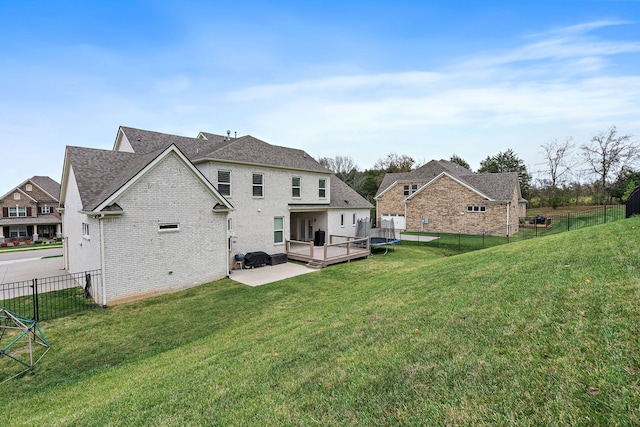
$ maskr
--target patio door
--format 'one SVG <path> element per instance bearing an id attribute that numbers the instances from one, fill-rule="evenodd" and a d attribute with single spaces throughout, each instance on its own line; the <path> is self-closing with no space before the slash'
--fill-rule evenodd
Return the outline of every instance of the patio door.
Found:
<path id="1" fill-rule="evenodd" d="M 306 218 L 299 218 L 299 231 L 298 240 L 307 242 L 312 240 L 313 231 L 312 224 L 312 219 Z"/>

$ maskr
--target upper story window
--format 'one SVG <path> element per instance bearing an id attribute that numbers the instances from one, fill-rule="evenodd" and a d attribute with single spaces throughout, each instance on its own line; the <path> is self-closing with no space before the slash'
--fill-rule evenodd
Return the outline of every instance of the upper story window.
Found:
<path id="1" fill-rule="evenodd" d="M 467 207 L 467 212 L 485 212 L 486 210 L 486 206 L 470 205 L 468 206 Z"/>
<path id="2" fill-rule="evenodd" d="M 88 237 L 90 236 L 90 232 L 89 225 L 88 223 L 82 223 L 82 233 L 83 237 L 89 238 Z"/>
<path id="3" fill-rule="evenodd" d="M 253 173 L 252 184 L 252 193 L 253 197 L 264 197 L 264 175 L 260 173 Z"/>
<path id="4" fill-rule="evenodd" d="M 20 195 L 21 194 L 17 192 L 15 193 L 14 194 L 14 200 L 19 200 L 21 199 Z"/>
<path id="5" fill-rule="evenodd" d="M 32 184 L 26 184 L 26 190 L 27 192 L 31 192 L 32 190 Z"/>
<path id="6" fill-rule="evenodd" d="M 318 195 L 320 199 L 325 199 L 326 197 L 326 179 L 319 179 L 319 191 Z"/>
<path id="7" fill-rule="evenodd" d="M 218 170 L 217 173 L 218 190 L 222 196 L 227 197 L 231 195 L 231 172 L 227 170 Z"/>
<path id="8" fill-rule="evenodd" d="M 301 178 L 299 177 L 292 177 L 292 198 L 300 198 L 301 196 Z"/>
<path id="9" fill-rule="evenodd" d="M 9 207 L 8 209 L 9 217 L 26 217 L 27 215 L 27 208 L 25 207 Z"/>
<path id="10" fill-rule="evenodd" d="M 40 207 L 39 206 L 39 210 L 41 214 L 47 214 L 51 213 L 51 207 L 47 206 L 49 205 L 44 205 Z"/>
<path id="11" fill-rule="evenodd" d="M 408 185 L 410 184 L 404 184 L 403 189 L 403 195 L 407 196 L 416 192 L 418 188 L 418 184 L 414 184 Z"/>

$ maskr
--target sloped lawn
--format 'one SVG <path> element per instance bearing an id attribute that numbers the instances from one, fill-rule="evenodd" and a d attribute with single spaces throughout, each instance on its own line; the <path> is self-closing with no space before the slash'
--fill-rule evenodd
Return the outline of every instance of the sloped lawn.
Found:
<path id="1" fill-rule="evenodd" d="M 640 389 L 637 382 L 640 365 L 640 218 L 453 256 L 434 248 L 399 244 L 396 251 L 256 288 L 245 287 L 227 279 L 175 294 L 41 323 L 52 349 L 30 374 L 0 386 L 0 417 L 5 425 L 164 425 L 304 425 L 640 425 Z"/>

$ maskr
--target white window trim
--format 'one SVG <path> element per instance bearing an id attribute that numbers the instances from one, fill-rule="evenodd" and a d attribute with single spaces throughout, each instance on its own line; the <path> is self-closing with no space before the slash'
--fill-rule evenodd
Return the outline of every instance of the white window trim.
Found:
<path id="1" fill-rule="evenodd" d="M 21 196 L 20 193 L 16 192 L 14 194 L 14 200 L 21 200 Z"/>
<path id="2" fill-rule="evenodd" d="M 283 245 L 285 242 L 285 221 L 283 216 L 275 216 L 274 219 L 274 245 Z M 283 232 L 282 233 L 282 241 L 278 242 L 276 242 L 275 237 L 275 233 L 279 231 Z M 276 219 L 281 219 L 282 221 L 282 229 L 276 229 L 275 227 L 275 223 Z"/>
<path id="3" fill-rule="evenodd" d="M 482 213 L 486 212 L 486 206 L 482 205 L 468 205 L 467 208 L 467 212 L 470 213 Z"/>
<path id="4" fill-rule="evenodd" d="M 26 187 L 25 188 L 27 192 L 31 192 L 32 190 L 32 185 L 30 184 L 26 184 Z"/>
<path id="5" fill-rule="evenodd" d="M 216 175 L 218 185 L 218 189 L 223 196 L 226 197 L 231 197 L 232 195 L 232 174 L 230 170 L 222 169 L 218 169 Z M 229 181 L 227 182 L 221 182 L 220 179 L 220 172 L 227 172 L 229 176 Z M 229 193 L 228 195 L 223 193 L 220 189 L 220 185 L 221 183 L 229 186 Z"/>
<path id="6" fill-rule="evenodd" d="M 264 174 L 262 173 L 253 172 L 252 175 L 252 197 L 255 198 L 264 198 L 265 192 L 265 183 Z M 254 195 L 254 190 L 257 186 L 261 188 L 261 193 L 263 193 L 259 196 Z M 255 184 L 254 181 L 254 177 L 256 176 L 260 176 L 261 178 L 261 184 Z"/>
<path id="7" fill-rule="evenodd" d="M 327 179 L 319 179 L 318 184 L 318 195 L 319 199 L 327 199 Z M 321 195 L 321 192 L 324 192 L 324 195 Z M 323 185 L 325 186 L 321 186 L 321 183 L 325 184 Z"/>
<path id="8" fill-rule="evenodd" d="M 42 214 L 47 214 L 51 213 L 51 207 L 50 207 L 46 204 L 42 206 L 40 210 Z"/>
<path id="9" fill-rule="evenodd" d="M 300 199 L 302 196 L 302 184 L 301 186 L 302 181 L 301 177 L 297 176 L 293 176 L 292 179 L 292 198 L 295 199 Z M 296 197 L 294 194 L 294 190 L 297 189 L 299 194 Z M 296 186 L 293 181 L 293 180 L 297 179 L 298 181 L 298 185 Z"/>
<path id="10" fill-rule="evenodd" d="M 23 217 L 27 217 L 27 208 L 25 207 L 16 206 L 14 207 L 9 207 L 8 210 L 9 217 L 14 218 Z M 12 209 L 15 214 L 13 216 L 12 213 Z M 21 212 L 25 213 L 23 214 L 25 215 L 20 215 Z"/>
<path id="11" fill-rule="evenodd" d="M 87 223 L 83 222 L 82 225 L 82 237 L 87 240 L 90 240 L 90 225 Z"/>

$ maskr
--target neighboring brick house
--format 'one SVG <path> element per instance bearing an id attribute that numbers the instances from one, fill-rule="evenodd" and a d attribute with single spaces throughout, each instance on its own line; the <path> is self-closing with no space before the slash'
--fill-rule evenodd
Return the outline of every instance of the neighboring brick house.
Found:
<path id="1" fill-rule="evenodd" d="M 526 215 L 526 201 L 522 197 L 517 173 L 475 173 L 455 163 L 444 160 L 433 160 L 415 170 L 405 173 L 392 173 L 386 174 L 377 192 L 376 198 L 378 222 L 382 219 L 393 219 L 397 229 L 470 234 L 511 235 L 518 232 L 520 218 Z"/>
<path id="2" fill-rule="evenodd" d="M 78 147 L 66 147 L 60 198 L 63 219 L 65 268 L 72 273 L 101 269 L 102 283 L 94 283 L 94 299 L 105 306 L 114 302 L 156 293 L 177 290 L 219 279 L 228 275 L 227 231 L 228 215 L 232 206 L 174 144 L 143 155 Z"/>
<path id="3" fill-rule="evenodd" d="M 34 176 L 17 186 L 0 198 L 0 205 L 2 209 L 2 216 L 0 220 L 0 240 L 21 240 L 54 239 L 61 231 L 62 222 L 60 214 L 57 209 L 60 185 L 48 176 Z"/>

